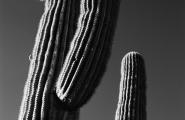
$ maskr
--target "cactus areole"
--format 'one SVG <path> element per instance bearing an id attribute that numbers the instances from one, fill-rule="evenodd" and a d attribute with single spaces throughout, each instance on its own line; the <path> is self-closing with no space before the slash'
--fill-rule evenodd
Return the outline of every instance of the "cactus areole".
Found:
<path id="1" fill-rule="evenodd" d="M 19 115 L 19 120 L 52 120 L 78 118 L 76 117 L 65 117 L 68 116 L 78 116 L 78 111 L 81 106 L 87 102 L 94 92 L 105 69 L 110 52 L 114 32 L 115 28 L 119 5 L 119 0 L 44 0 L 45 4 L 44 12 L 41 18 L 36 38 L 34 47 L 32 52 L 28 77 L 25 85 L 23 97 Z M 70 110 L 69 114 L 63 114 Z"/>

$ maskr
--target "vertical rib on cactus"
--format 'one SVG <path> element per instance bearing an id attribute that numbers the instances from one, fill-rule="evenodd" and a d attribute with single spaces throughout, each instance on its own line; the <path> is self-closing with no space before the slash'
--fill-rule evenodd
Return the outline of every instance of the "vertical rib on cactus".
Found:
<path id="1" fill-rule="evenodd" d="M 31 59 L 28 77 L 25 85 L 24 92 L 19 115 L 19 120 L 57 120 L 61 119 L 63 120 L 78 119 L 79 108 L 89 100 L 96 88 L 105 69 L 109 55 L 114 31 L 116 23 L 116 21 L 119 5 L 119 0 L 49 0 L 45 0 L 45 7 L 44 12 L 41 18 L 35 43 L 31 57 Z"/>
<path id="2" fill-rule="evenodd" d="M 121 77 L 119 95 L 119 99 L 116 112 L 115 120 L 146 120 L 146 84 L 145 86 L 146 79 L 144 65 L 144 61 L 142 57 L 139 53 L 135 52 L 130 52 L 125 55 L 122 61 L 121 70 Z"/>

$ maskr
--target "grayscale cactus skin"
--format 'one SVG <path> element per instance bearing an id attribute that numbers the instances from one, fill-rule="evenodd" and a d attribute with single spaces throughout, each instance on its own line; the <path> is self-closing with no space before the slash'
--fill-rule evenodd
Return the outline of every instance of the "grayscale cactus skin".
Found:
<path id="1" fill-rule="evenodd" d="M 30 66 L 27 80 L 24 88 L 24 92 L 19 114 L 19 120 L 78 120 L 80 107 L 86 103 L 91 97 L 100 81 L 100 79 L 104 73 L 111 49 L 113 35 L 115 29 L 120 0 L 45 0 L 45 9 L 40 21 L 40 22 L 33 51 L 30 57 Z"/>
<path id="2" fill-rule="evenodd" d="M 121 79 L 120 83 L 119 98 L 116 113 L 115 120 L 146 120 L 146 80 L 144 62 L 143 58 L 140 54 L 136 52 L 128 52 L 124 57 L 122 61 L 121 70 Z"/>

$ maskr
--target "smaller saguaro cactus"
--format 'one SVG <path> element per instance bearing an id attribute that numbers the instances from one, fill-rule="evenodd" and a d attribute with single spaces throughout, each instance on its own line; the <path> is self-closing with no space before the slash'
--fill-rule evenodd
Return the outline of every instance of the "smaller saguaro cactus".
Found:
<path id="1" fill-rule="evenodd" d="M 146 80 L 144 65 L 144 61 L 143 58 L 139 53 L 135 52 L 128 52 L 124 57 L 121 64 L 121 77 L 119 95 L 119 99 L 116 112 L 115 120 L 146 120 L 146 82 L 145 84 Z"/>

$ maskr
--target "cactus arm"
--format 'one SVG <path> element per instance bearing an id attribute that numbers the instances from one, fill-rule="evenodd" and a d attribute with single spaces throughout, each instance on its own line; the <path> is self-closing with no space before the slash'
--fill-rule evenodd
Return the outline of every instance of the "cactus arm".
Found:
<path id="1" fill-rule="evenodd" d="M 106 7 L 101 7 L 104 8 L 104 11 L 99 11 L 100 7 L 104 2 L 104 6 L 108 5 L 107 4 L 106 2 L 98 1 L 98 3 L 90 3 L 93 5 L 89 13 L 91 16 L 89 14 L 89 18 L 87 18 L 81 21 L 88 21 L 89 23 L 83 25 L 79 25 L 79 29 L 82 26 L 81 31 L 86 31 L 83 34 L 79 32 L 78 34 L 79 38 L 72 41 L 76 44 L 71 44 L 77 47 L 71 47 L 71 53 L 69 52 L 60 75 L 56 86 L 57 90 L 57 94 L 60 99 L 65 99 L 68 95 L 74 96 L 73 101 L 79 101 L 79 102 L 84 100 L 84 96 L 82 100 L 82 97 L 78 99 L 73 95 L 77 95 L 78 91 L 81 91 L 80 94 L 83 95 L 81 92 L 87 91 L 89 90 L 79 89 L 83 87 L 78 85 L 83 85 L 87 88 L 92 80 L 89 79 L 91 79 L 90 77 L 86 83 L 87 84 L 83 84 L 87 78 L 87 73 L 91 73 L 92 70 L 93 72 L 92 63 L 96 63 L 98 61 L 94 61 L 94 59 L 97 55 L 101 54 L 102 45 L 104 44 L 101 44 L 105 42 L 103 38 L 101 42 L 100 39 L 100 35 L 104 18 L 105 12 Z M 73 90 L 74 92 L 70 94 L 69 93 L 71 92 L 68 90 Z M 83 37 L 80 41 L 78 40 L 81 36 Z M 75 90 L 74 90 L 70 88 L 76 87 Z M 100 17 L 100 12 L 103 12 Z M 101 45 L 101 46 L 98 46 L 98 42 Z M 74 85 L 74 84 L 79 84 L 75 86 Z M 62 84 L 63 88 L 60 87 Z M 84 36 L 85 37 L 87 38 L 85 40 Z M 75 71 L 70 71 L 73 70 Z"/>
<path id="2" fill-rule="evenodd" d="M 145 83 L 146 81 L 144 65 L 144 61 L 142 57 L 139 53 L 135 52 L 130 52 L 125 55 L 122 61 L 121 70 L 121 78 L 120 85 L 119 98 L 116 113 L 115 120 L 146 120 L 146 87 Z"/>
<path id="3" fill-rule="evenodd" d="M 45 9 L 40 22 L 33 51 L 31 56 L 30 67 L 27 80 L 25 85 L 24 92 L 19 115 L 19 120 L 60 120 L 58 119 L 67 120 L 78 120 L 79 114 L 79 108 L 89 100 L 96 88 L 105 69 L 110 52 L 112 41 L 119 5 L 119 0 L 109 0 L 111 1 L 103 0 L 45 0 Z"/>
<path id="4" fill-rule="evenodd" d="M 79 42 L 78 37 L 72 41 L 71 48 L 67 56 L 62 70 L 56 85 L 56 89 L 57 95 L 61 100 L 61 101 L 68 102 L 68 107 L 72 108 L 77 107 L 83 105 L 87 101 L 94 91 L 98 83 L 101 76 L 105 69 L 105 67 L 110 50 L 112 36 L 114 32 L 114 29 L 116 20 L 119 1 L 113 1 L 111 0 L 107 2 L 106 0 L 96 0 L 98 1 L 93 1 L 92 6 L 92 13 L 90 12 L 90 16 L 87 20 L 87 26 L 85 23 L 86 19 L 85 17 L 82 23 L 84 25 L 80 25 L 82 30 L 85 29 L 84 32 L 77 34 L 80 39 L 81 35 L 82 37 Z M 84 34 L 86 34 L 87 39 L 83 38 Z M 85 11 L 81 13 L 85 15 Z"/>

